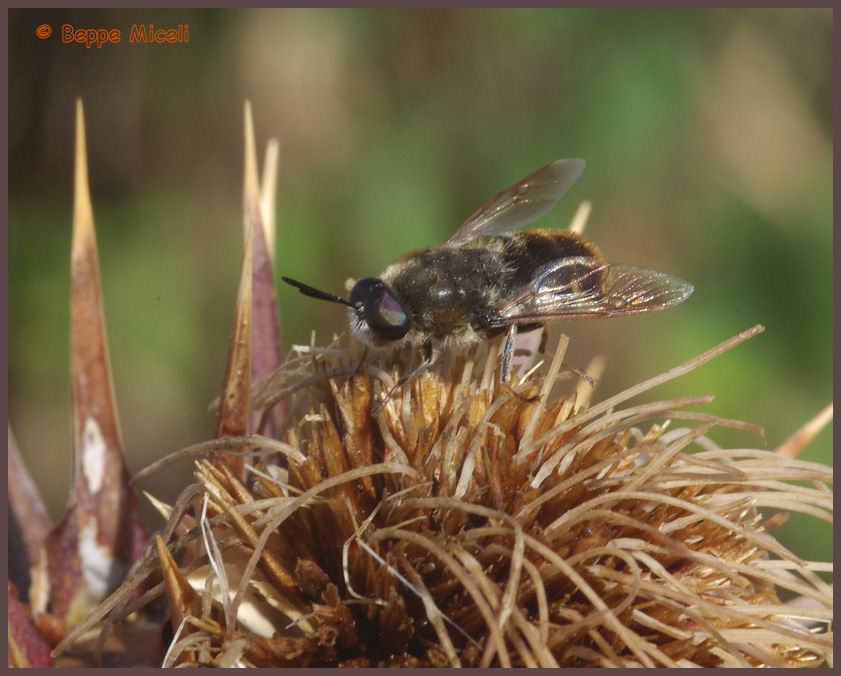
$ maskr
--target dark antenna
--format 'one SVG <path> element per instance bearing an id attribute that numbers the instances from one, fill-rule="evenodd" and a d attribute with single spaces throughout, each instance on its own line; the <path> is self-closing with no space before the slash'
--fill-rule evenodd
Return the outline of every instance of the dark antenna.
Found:
<path id="1" fill-rule="evenodd" d="M 287 277 L 280 277 L 283 281 L 299 289 L 302 294 L 315 298 L 327 301 L 346 305 L 355 309 L 356 309 L 354 305 L 338 296 L 322 291 Z"/>

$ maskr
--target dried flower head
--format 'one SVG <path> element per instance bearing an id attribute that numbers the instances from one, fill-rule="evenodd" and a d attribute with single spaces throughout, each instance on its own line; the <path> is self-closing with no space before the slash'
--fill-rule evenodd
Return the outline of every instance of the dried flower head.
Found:
<path id="1" fill-rule="evenodd" d="M 752 426 L 684 409 L 711 397 L 687 398 L 619 408 L 629 397 L 699 365 L 760 330 L 759 326 L 673 370 L 591 407 L 586 404 L 587 382 L 553 396 L 557 382 L 580 377 L 563 366 L 564 338 L 545 376 L 532 372 L 513 387 L 500 385 L 495 343 L 460 356 L 446 356 L 399 389 L 375 416 L 371 409 L 406 370 L 410 353 L 362 366 L 358 356 L 339 346 L 302 349 L 264 386 L 256 404 L 288 399 L 291 423 L 277 441 L 253 437 L 249 445 L 286 456 L 286 463 L 258 459 L 246 486 L 217 457 L 197 462 L 198 489 L 191 488 L 173 514 L 171 524 L 182 536 L 169 551 L 190 550 L 181 572 L 161 541 L 161 557 L 176 631 L 165 663 L 258 666 L 803 666 L 831 662 L 831 591 L 815 572 L 828 566 L 803 561 L 768 535 L 785 517 L 763 515 L 762 507 L 779 507 L 829 518 L 831 469 L 767 451 L 721 449 L 705 435 L 716 425 L 748 429 Z M 795 608 L 780 597 L 791 593 L 812 602 Z M 676 420 L 695 420 L 695 427 L 669 427 Z"/>

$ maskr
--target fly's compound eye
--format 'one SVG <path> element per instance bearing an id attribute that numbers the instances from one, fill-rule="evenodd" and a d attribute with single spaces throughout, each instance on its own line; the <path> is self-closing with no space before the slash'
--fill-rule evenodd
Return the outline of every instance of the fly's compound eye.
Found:
<path id="1" fill-rule="evenodd" d="M 405 311 L 393 294 L 381 280 L 374 278 L 365 278 L 356 283 L 351 292 L 349 301 L 375 334 L 379 337 L 386 340 L 397 340 L 403 337 L 409 330 L 409 319 Z"/>

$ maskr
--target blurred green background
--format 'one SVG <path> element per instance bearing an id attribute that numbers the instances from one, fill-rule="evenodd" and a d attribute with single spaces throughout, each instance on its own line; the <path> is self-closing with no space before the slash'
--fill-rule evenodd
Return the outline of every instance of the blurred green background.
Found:
<path id="1" fill-rule="evenodd" d="M 832 10 L 558 10 L 68 10 L 10 11 L 9 18 L 9 417 L 24 456 L 54 515 L 64 508 L 70 477 L 68 306 L 74 99 L 84 98 L 91 180 L 115 384 L 131 471 L 172 450 L 211 437 L 214 419 L 206 411 L 222 382 L 241 255 L 242 101 L 252 101 L 260 148 L 272 135 L 281 139 L 276 272 L 342 294 L 345 278 L 374 275 L 408 250 L 441 242 L 484 201 L 545 163 L 562 157 L 584 157 L 588 166 L 582 179 L 540 225 L 565 228 L 581 200 L 593 201 L 587 232 L 609 259 L 656 268 L 690 280 L 697 290 L 687 302 L 667 312 L 642 317 L 568 323 L 559 328 L 572 337 L 567 360 L 583 368 L 594 354 L 605 354 L 608 366 L 595 400 L 667 369 L 759 322 L 767 331 L 704 367 L 643 397 L 647 401 L 674 396 L 715 394 L 705 411 L 762 425 L 772 449 L 832 400 Z M 345 328 L 344 311 L 303 297 L 285 284 L 278 291 L 286 345 L 308 342 L 312 328 L 321 343 Z M 831 559 L 831 527 L 797 519 L 778 531 L 803 556 Z M 127 43 L 133 22 L 168 28 L 189 24 L 190 44 L 140 45 Z M 123 41 L 98 48 L 60 42 L 60 25 L 122 29 Z M 186 462 L 144 486 L 170 501 L 191 474 Z M 831 431 L 825 428 L 801 457 L 831 464 Z M 716 430 L 713 438 L 734 447 L 764 447 L 754 435 Z M 45 22 L 53 27 L 52 38 L 40 40 L 34 30 Z"/>

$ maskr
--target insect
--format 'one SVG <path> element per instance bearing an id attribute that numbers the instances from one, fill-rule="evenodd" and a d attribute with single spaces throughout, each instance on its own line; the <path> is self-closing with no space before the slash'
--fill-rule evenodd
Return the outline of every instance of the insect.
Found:
<path id="1" fill-rule="evenodd" d="M 586 163 L 580 159 L 559 160 L 542 167 L 481 206 L 444 244 L 406 254 L 386 268 L 378 278 L 366 277 L 353 286 L 348 300 L 285 277 L 281 278 L 308 296 L 346 305 L 351 330 L 358 339 L 368 345 L 402 345 L 408 343 L 421 348 L 424 359 L 418 367 L 397 382 L 401 385 L 448 347 L 465 346 L 506 333 L 501 380 L 505 382 L 518 330 L 532 330 L 554 320 L 622 316 L 664 309 L 684 301 L 693 291 L 692 284 L 658 271 L 606 261 L 599 249 L 579 234 L 566 230 L 529 229 L 517 232 L 549 211 L 580 176 Z"/>

